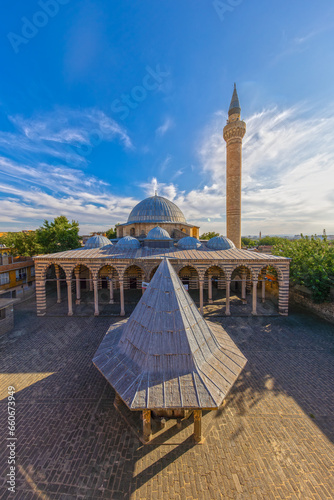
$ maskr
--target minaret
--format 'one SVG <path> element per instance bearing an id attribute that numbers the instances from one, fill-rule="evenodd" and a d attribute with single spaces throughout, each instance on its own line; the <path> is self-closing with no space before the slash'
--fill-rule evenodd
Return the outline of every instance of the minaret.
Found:
<path id="1" fill-rule="evenodd" d="M 227 238 L 231 239 L 237 248 L 241 248 L 241 180 L 242 158 L 242 140 L 246 131 L 246 125 L 244 121 L 240 121 L 241 110 L 238 96 L 236 88 L 236 84 L 234 84 L 234 89 L 228 115 L 227 125 L 224 127 L 223 136 L 226 143 L 226 227 Z"/>

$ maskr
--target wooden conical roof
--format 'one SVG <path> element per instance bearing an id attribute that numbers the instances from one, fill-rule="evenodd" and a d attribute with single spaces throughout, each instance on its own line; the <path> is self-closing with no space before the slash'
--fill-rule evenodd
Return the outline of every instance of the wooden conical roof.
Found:
<path id="1" fill-rule="evenodd" d="M 162 408 L 215 408 L 219 407 L 246 363 L 246 359 L 220 325 L 205 321 L 168 260 L 163 260 L 144 294 L 129 319 L 111 326 L 94 357 L 93 362 L 131 410 Z"/>

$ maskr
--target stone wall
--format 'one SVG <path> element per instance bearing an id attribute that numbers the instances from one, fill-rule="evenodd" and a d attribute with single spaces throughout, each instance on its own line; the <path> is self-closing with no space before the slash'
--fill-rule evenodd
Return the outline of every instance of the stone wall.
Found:
<path id="1" fill-rule="evenodd" d="M 10 305 L 6 307 L 5 307 L 0 310 L 0 335 L 2 335 L 10 331 L 11 331 L 14 326 L 14 321 L 13 304 Z"/>
<path id="2" fill-rule="evenodd" d="M 334 302 L 327 302 L 319 304 L 314 303 L 311 299 L 307 298 L 303 295 L 293 288 L 290 288 L 290 302 L 298 305 L 308 310 L 329 321 L 334 323 Z"/>

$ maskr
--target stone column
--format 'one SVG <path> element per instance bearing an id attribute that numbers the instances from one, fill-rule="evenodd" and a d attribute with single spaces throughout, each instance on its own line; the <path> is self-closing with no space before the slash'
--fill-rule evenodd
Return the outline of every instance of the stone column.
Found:
<path id="1" fill-rule="evenodd" d="M 212 276 L 210 275 L 208 275 L 208 300 L 209 304 L 211 304 L 213 303 L 212 298 Z"/>
<path id="2" fill-rule="evenodd" d="M 73 315 L 72 302 L 72 280 L 67 278 L 66 281 L 67 285 L 67 289 L 68 307 L 68 316 L 72 316 Z"/>
<path id="3" fill-rule="evenodd" d="M 202 410 L 194 410 L 194 438 L 197 443 L 199 443 L 202 439 L 202 421 L 201 423 L 202 415 Z"/>
<path id="4" fill-rule="evenodd" d="M 61 288 L 60 275 L 60 271 L 59 266 L 55 265 L 56 282 L 57 288 L 57 303 L 61 303 Z"/>
<path id="5" fill-rule="evenodd" d="M 199 280 L 199 284 L 200 298 L 200 312 L 202 316 L 203 314 L 203 292 L 204 284 L 203 280 Z"/>
<path id="6" fill-rule="evenodd" d="M 94 295 L 94 316 L 98 316 L 99 314 L 98 296 L 98 279 L 96 278 L 97 279 L 93 279 Z"/>
<path id="7" fill-rule="evenodd" d="M 121 307 L 120 316 L 125 316 L 124 301 L 124 284 L 123 279 L 124 278 L 120 279 L 120 305 Z"/>
<path id="8" fill-rule="evenodd" d="M 252 315 L 257 315 L 257 288 L 258 280 L 253 279 L 252 284 Z"/>
<path id="9" fill-rule="evenodd" d="M 278 302 L 279 314 L 282 315 L 287 316 L 288 314 L 289 300 L 289 280 L 279 280 L 279 295 Z"/>
<path id="10" fill-rule="evenodd" d="M 266 302 L 265 301 L 265 287 L 266 285 L 265 276 L 262 276 L 262 294 L 261 299 L 262 297 L 262 303 Z"/>
<path id="11" fill-rule="evenodd" d="M 243 304 L 245 304 L 247 303 L 246 290 L 246 277 L 247 277 L 246 273 L 241 273 L 241 280 L 242 278 L 241 287 L 241 296 Z"/>
<path id="12" fill-rule="evenodd" d="M 81 301 L 81 297 L 80 282 L 80 272 L 77 268 L 75 271 L 76 287 L 76 304 L 79 305 Z"/>
<path id="13" fill-rule="evenodd" d="M 226 282 L 226 308 L 225 312 L 226 316 L 229 316 L 230 314 L 230 280 L 227 279 Z"/>
<path id="14" fill-rule="evenodd" d="M 46 298 L 45 283 L 45 279 L 39 279 L 41 280 L 36 280 L 36 300 L 37 312 L 37 316 L 44 316 L 46 313 Z"/>
<path id="15" fill-rule="evenodd" d="M 142 414 L 143 416 L 143 435 L 144 441 L 148 442 L 149 441 L 151 440 L 151 436 L 152 432 L 151 427 L 151 410 L 143 410 Z"/>
<path id="16" fill-rule="evenodd" d="M 109 285 L 110 297 L 109 303 L 112 304 L 114 303 L 113 290 L 113 278 L 111 277 L 109 281 Z"/>

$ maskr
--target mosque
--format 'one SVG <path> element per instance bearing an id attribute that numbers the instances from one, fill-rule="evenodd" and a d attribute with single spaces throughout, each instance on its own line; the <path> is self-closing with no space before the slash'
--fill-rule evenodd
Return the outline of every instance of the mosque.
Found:
<path id="1" fill-rule="evenodd" d="M 57 287 L 57 303 L 63 302 L 61 283 L 67 282 L 67 312 L 69 316 L 76 314 L 76 306 L 80 305 L 82 292 L 91 292 L 94 304 L 91 314 L 99 315 L 99 289 L 109 287 L 108 302 L 113 304 L 117 294 L 120 317 L 126 314 L 125 302 L 127 290 L 135 288 L 144 290 L 153 277 L 162 260 L 167 258 L 180 279 L 188 290 L 198 290 L 200 313 L 203 314 L 204 298 L 211 304 L 214 286 L 225 294 L 223 314 L 231 315 L 230 303 L 231 289 L 239 295 L 243 304 L 247 304 L 247 294 L 251 293 L 251 313 L 256 316 L 258 300 L 265 301 L 265 277 L 268 267 L 275 269 L 279 286 L 278 313 L 288 315 L 289 275 L 289 259 L 282 257 L 257 253 L 241 249 L 241 191 L 242 141 L 247 126 L 240 118 L 241 111 L 237 91 L 235 86 L 228 114 L 228 120 L 223 132 L 227 150 L 226 173 L 226 205 L 227 237 L 217 236 L 205 242 L 199 240 L 199 227 L 188 223 L 182 211 L 171 201 L 157 194 L 143 200 L 132 209 L 126 222 L 117 227 L 117 239 L 112 241 L 100 235 L 90 237 L 83 248 L 35 257 L 37 316 L 43 316 L 46 312 L 46 282 L 55 279 Z"/>

